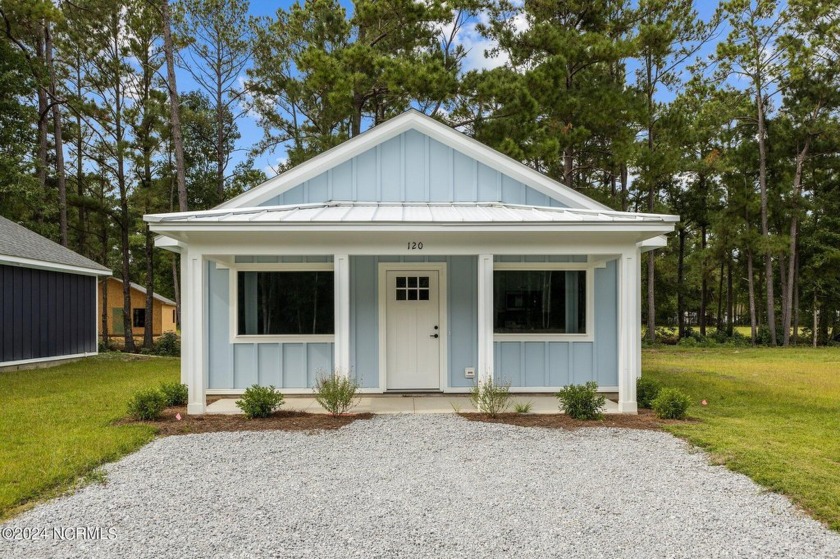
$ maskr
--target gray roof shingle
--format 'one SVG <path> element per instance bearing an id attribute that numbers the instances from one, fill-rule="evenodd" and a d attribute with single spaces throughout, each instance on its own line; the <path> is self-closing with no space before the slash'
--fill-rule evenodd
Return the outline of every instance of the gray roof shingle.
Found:
<path id="1" fill-rule="evenodd" d="M 35 260 L 49 264 L 57 264 L 111 273 L 111 270 L 28 229 L 0 215 L 0 259 L 5 256 Z"/>

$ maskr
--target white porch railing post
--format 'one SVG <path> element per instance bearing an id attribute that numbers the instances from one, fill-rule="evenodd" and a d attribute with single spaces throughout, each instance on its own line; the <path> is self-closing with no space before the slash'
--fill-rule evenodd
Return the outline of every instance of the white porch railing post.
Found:
<path id="1" fill-rule="evenodd" d="M 618 381 L 619 389 L 619 397 L 618 408 L 621 413 L 637 413 L 636 388 L 641 347 L 639 306 L 640 290 L 640 267 L 639 250 L 635 248 L 623 252 L 620 258 L 619 299 L 619 377 Z"/>
<path id="2" fill-rule="evenodd" d="M 493 317 L 493 265 L 494 259 L 492 254 L 480 254 L 478 258 L 478 285 L 477 289 L 478 299 L 478 353 L 477 382 L 482 383 L 493 378 L 494 372 Z"/>
<path id="3" fill-rule="evenodd" d="M 350 271 L 349 254 L 335 254 L 333 258 L 334 272 L 334 299 L 335 303 L 334 312 L 334 353 L 335 373 L 344 376 L 350 376 Z"/>
<path id="4" fill-rule="evenodd" d="M 207 380 L 205 364 L 206 331 L 204 322 L 206 262 L 201 252 L 190 250 L 182 261 L 182 286 L 184 287 L 182 301 L 188 303 L 182 311 L 185 317 L 182 323 L 182 338 L 186 343 L 186 347 L 182 347 L 182 370 L 186 365 L 186 375 L 189 380 L 188 385 L 188 406 L 187 410 L 189 414 L 205 414 Z"/>

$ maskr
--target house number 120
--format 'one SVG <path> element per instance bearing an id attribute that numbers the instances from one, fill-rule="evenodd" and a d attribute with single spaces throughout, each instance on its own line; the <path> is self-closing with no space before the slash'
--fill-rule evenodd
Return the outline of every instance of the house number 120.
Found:
<path id="1" fill-rule="evenodd" d="M 423 243 L 421 242 L 408 242 L 407 245 L 407 249 L 410 250 L 422 250 L 423 248 Z"/>

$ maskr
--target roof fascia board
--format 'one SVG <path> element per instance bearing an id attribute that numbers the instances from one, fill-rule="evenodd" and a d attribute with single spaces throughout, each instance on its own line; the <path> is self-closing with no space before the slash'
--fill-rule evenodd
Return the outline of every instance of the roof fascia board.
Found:
<path id="1" fill-rule="evenodd" d="M 23 267 L 44 270 L 95 276 L 111 276 L 113 271 L 107 270 L 103 270 L 49 262 L 38 260 L 7 255 L 0 255 L 0 264 L 12 266 Z"/>
<path id="2" fill-rule="evenodd" d="M 329 170 L 366 151 L 411 129 L 422 133 L 542 193 L 566 203 L 571 207 L 579 209 L 610 210 L 612 209 L 564 185 L 432 118 L 415 111 L 409 111 L 375 127 L 315 157 L 216 207 L 222 209 L 256 206 L 291 189 L 296 186 Z"/>
<path id="3" fill-rule="evenodd" d="M 338 232 L 373 231 L 377 232 L 394 231 L 438 232 L 457 231 L 484 232 L 516 231 L 529 232 L 601 232 L 605 231 L 618 232 L 641 232 L 660 231 L 664 234 L 674 231 L 674 224 L 669 222 L 649 223 L 617 223 L 613 222 L 599 223 L 574 222 L 552 223 L 518 222 L 486 224 L 464 223 L 377 223 L 373 224 L 364 222 L 354 223 L 308 225 L 299 223 L 288 225 L 257 223 L 220 224 L 216 223 L 193 223 L 189 224 L 175 223 L 152 224 L 150 228 L 154 232 L 162 234 L 184 232 L 315 232 L 323 231 Z"/>

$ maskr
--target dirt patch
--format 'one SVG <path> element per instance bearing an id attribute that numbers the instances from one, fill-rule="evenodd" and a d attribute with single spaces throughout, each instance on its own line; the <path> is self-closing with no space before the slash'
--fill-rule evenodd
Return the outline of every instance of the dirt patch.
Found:
<path id="1" fill-rule="evenodd" d="M 639 410 L 638 415 L 628 414 L 606 414 L 603 419 L 589 421 L 572 419 L 564 414 L 527 414 L 505 413 L 493 418 L 485 414 L 471 413 L 462 413 L 461 416 L 468 420 L 492 423 L 502 423 L 524 427 L 541 427 L 573 430 L 581 428 L 603 427 L 652 430 L 661 430 L 663 426 L 686 423 L 697 420 L 666 420 L 660 419 L 650 410 Z"/>
<path id="2" fill-rule="evenodd" d="M 355 421 L 369 419 L 374 415 L 370 413 L 351 414 L 335 417 L 329 415 L 290 411 L 279 411 L 264 419 L 249 419 L 242 415 L 187 415 L 185 406 L 166 409 L 158 421 L 138 421 L 126 419 L 118 423 L 129 425 L 134 424 L 149 425 L 156 429 L 158 435 L 163 436 L 217 432 L 281 430 L 292 431 L 332 430 L 338 429 Z M 176 417 L 177 413 L 182 417 L 179 421 Z"/>

